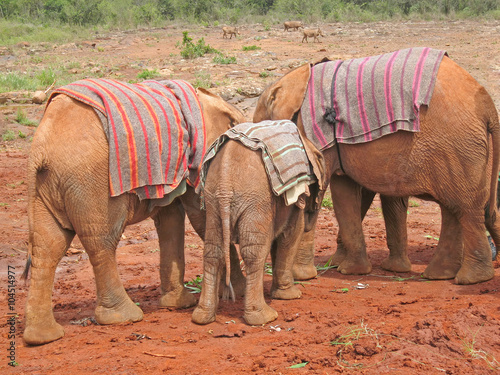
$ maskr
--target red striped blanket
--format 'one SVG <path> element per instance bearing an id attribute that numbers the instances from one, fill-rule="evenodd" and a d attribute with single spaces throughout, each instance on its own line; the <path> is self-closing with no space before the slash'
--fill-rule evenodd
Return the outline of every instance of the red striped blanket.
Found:
<path id="1" fill-rule="evenodd" d="M 159 81 L 147 81 L 137 84 L 130 84 L 108 79 L 84 79 L 56 89 L 49 99 L 58 94 L 64 94 L 92 106 L 100 116 L 109 142 L 109 176 L 111 197 L 127 192 L 134 192 L 142 199 L 162 198 L 179 186 L 184 179 L 192 186 L 197 187 L 199 183 L 199 172 L 206 149 L 205 144 L 205 128 L 203 116 L 196 92 L 190 84 L 181 80 Z"/>
<path id="2" fill-rule="evenodd" d="M 332 124 L 325 120 L 325 113 L 331 112 L 336 119 L 336 138 L 339 143 L 360 143 L 370 141 L 399 130 L 419 132 L 419 114 L 420 106 L 429 104 L 432 94 L 438 69 L 445 52 L 428 48 L 417 47 L 381 55 L 342 61 L 338 60 L 318 64 L 313 67 L 306 94 L 301 110 L 302 121 L 306 124 L 312 124 L 304 128 L 307 136 L 320 151 L 335 144 Z M 334 76 L 336 81 L 332 85 Z"/>
<path id="3" fill-rule="evenodd" d="M 289 205 L 295 203 L 299 195 L 306 191 L 306 186 L 321 179 L 314 174 L 305 150 L 297 128 L 293 122 L 286 120 L 278 121 L 263 121 L 259 123 L 242 123 L 228 130 L 215 141 L 208 149 L 203 162 L 200 176 L 202 189 L 203 189 L 210 162 L 227 140 L 236 140 L 252 150 L 261 150 L 264 164 L 271 188 L 275 195 L 285 194 L 285 203 Z M 201 194 L 203 208 L 203 190 Z"/>

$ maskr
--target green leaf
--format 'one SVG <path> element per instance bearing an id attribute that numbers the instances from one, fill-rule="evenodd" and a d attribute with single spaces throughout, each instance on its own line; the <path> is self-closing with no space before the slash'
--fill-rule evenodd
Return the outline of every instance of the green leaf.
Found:
<path id="1" fill-rule="evenodd" d="M 302 363 L 296 364 L 289 367 L 290 369 L 301 368 L 305 367 L 309 362 L 304 362 Z"/>

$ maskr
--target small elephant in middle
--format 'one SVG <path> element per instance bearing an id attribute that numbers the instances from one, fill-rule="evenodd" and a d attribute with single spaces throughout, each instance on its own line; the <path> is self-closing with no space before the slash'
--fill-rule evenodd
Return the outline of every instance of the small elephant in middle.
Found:
<path id="1" fill-rule="evenodd" d="M 267 153 L 233 138 L 225 141 L 212 158 L 208 166 L 202 195 L 206 209 L 206 230 L 205 241 L 203 286 L 198 305 L 192 314 L 192 320 L 199 324 L 207 324 L 215 320 L 218 301 L 220 280 L 225 263 L 226 271 L 226 286 L 230 288 L 229 273 L 229 243 L 239 243 L 240 254 L 245 264 L 246 276 L 246 284 L 244 310 L 244 320 L 251 325 L 260 325 L 276 320 L 278 313 L 265 302 L 263 288 L 263 279 L 266 259 L 271 251 L 273 277 L 271 296 L 276 299 L 293 299 L 301 297 L 301 292 L 294 284 L 292 269 L 295 256 L 302 233 L 314 227 L 319 207 L 318 198 L 321 194 L 322 177 L 316 178 L 316 172 L 299 175 L 295 181 L 282 178 L 288 168 L 300 163 L 307 165 L 310 171 L 319 170 L 309 166 L 309 162 L 295 125 L 288 121 L 279 121 L 289 127 L 290 131 L 297 132 L 298 146 L 285 141 L 285 149 L 280 149 L 280 156 L 272 151 Z M 293 188 L 277 196 L 272 180 L 278 172 L 285 186 Z M 236 132 L 243 126 L 253 127 L 273 126 L 274 121 L 267 121 L 257 124 L 241 124 L 225 133 Z M 267 163 L 271 159 L 285 159 L 285 163 L 274 169 Z M 291 156 L 293 147 L 302 148 L 303 160 L 297 160 L 297 154 Z M 269 138 L 283 138 L 282 128 L 270 132 Z M 210 149 L 205 160 L 205 164 L 210 156 Z"/>

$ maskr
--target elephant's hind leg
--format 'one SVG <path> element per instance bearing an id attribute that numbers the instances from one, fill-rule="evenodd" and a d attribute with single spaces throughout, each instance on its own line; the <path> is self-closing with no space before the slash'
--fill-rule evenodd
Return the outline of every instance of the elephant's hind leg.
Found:
<path id="1" fill-rule="evenodd" d="M 184 285 L 185 262 L 184 249 L 185 214 L 180 202 L 175 201 L 169 205 L 163 208 L 159 212 L 154 218 L 155 224 L 159 239 L 160 249 L 160 269 L 161 289 L 162 295 L 160 299 L 160 306 L 164 307 L 185 308 L 196 305 L 196 298 L 188 290 Z"/>
<path id="2" fill-rule="evenodd" d="M 464 249 L 461 267 L 455 278 L 456 284 L 472 284 L 487 281 L 494 277 L 494 271 L 491 254 L 491 249 L 486 234 L 486 230 L 484 222 L 484 213 L 479 211 L 474 215 L 465 214 L 460 217 L 460 222 L 462 226 L 464 245 Z"/>
<path id="3" fill-rule="evenodd" d="M 245 307 L 244 318 L 247 323 L 251 325 L 261 325 L 273 321 L 278 317 L 278 313 L 265 302 L 264 295 L 263 281 L 265 261 L 271 247 L 271 239 L 259 232 L 245 231 L 244 233 L 240 228 L 240 251 L 245 263 L 247 277 L 247 281 L 245 297 Z"/>
<path id="4" fill-rule="evenodd" d="M 389 197 L 380 195 L 387 236 L 387 243 L 389 250 L 389 257 L 382 262 L 381 267 L 386 270 L 394 272 L 411 272 L 411 263 L 407 254 L 407 229 L 406 225 L 407 219 L 408 201 L 408 197 L 401 198 L 395 197 Z"/>
<path id="5" fill-rule="evenodd" d="M 26 343 L 32 345 L 39 345 L 54 341 L 64 336 L 63 327 L 55 321 L 52 308 L 52 292 L 56 267 L 68 248 L 74 236 L 73 232 L 62 228 L 46 207 L 38 199 L 34 203 L 34 213 L 32 253 L 31 277 L 26 310 L 26 325 L 23 337 Z"/>
<path id="6" fill-rule="evenodd" d="M 87 252 L 94 271 L 96 285 L 97 299 L 97 306 L 95 310 L 96 320 L 101 324 L 113 324 L 125 322 L 134 322 L 142 320 L 143 316 L 143 312 L 129 297 L 124 288 L 119 276 L 116 260 L 116 248 L 120 238 L 123 233 L 125 225 L 117 220 L 109 219 L 109 223 L 87 223 L 82 225 L 82 227 L 92 228 L 88 233 L 77 233 L 84 247 Z M 125 218 L 125 214 L 117 216 Z M 125 210 L 127 205 L 123 205 Z"/>

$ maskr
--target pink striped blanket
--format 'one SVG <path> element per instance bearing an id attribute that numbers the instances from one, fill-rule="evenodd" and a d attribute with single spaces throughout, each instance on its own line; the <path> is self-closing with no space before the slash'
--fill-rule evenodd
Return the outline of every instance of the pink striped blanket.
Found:
<path id="1" fill-rule="evenodd" d="M 340 143 L 363 143 L 400 130 L 418 132 L 420 128 L 419 117 L 420 106 L 429 104 L 434 87 L 438 68 L 445 53 L 444 51 L 418 47 L 381 55 L 343 61 L 339 60 L 326 62 L 315 65 L 311 70 L 311 74 L 305 98 L 301 110 L 303 124 L 312 124 L 305 127 L 306 135 L 318 149 L 322 150 L 334 146 L 335 140 L 332 119 L 335 118 L 336 140 Z"/>
<path id="2" fill-rule="evenodd" d="M 196 188 L 199 184 L 199 172 L 206 149 L 205 142 L 205 125 L 199 101 L 194 88 L 183 80 L 155 81 L 147 81 L 137 84 L 131 84 L 109 79 L 84 79 L 59 88 L 50 96 L 48 103 L 56 94 L 65 94 L 94 108 L 101 119 L 109 144 L 109 180 L 111 196 L 117 196 L 126 192 L 135 192 L 140 199 L 162 198 L 174 190 L 186 179 L 188 184 Z"/>

